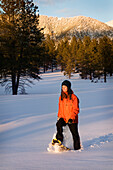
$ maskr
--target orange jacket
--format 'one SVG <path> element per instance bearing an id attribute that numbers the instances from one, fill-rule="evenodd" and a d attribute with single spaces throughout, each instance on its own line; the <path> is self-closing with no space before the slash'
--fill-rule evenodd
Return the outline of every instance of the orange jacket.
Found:
<path id="1" fill-rule="evenodd" d="M 73 121 L 73 123 L 78 123 L 78 119 L 79 107 L 79 100 L 75 94 L 72 94 L 72 98 L 71 100 L 68 98 L 63 98 L 65 99 L 61 100 L 61 95 L 59 98 L 59 103 L 58 116 L 59 118 L 63 118 L 66 123 L 67 123 L 69 119 L 72 119 Z"/>

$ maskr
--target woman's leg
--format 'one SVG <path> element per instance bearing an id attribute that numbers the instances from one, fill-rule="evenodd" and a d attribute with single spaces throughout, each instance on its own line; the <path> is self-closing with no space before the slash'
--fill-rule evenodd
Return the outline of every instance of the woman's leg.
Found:
<path id="1" fill-rule="evenodd" d="M 78 131 L 78 124 L 76 123 L 71 123 L 73 124 L 68 124 L 70 130 L 72 134 L 74 142 L 74 150 L 77 150 L 81 148 L 80 145 L 80 139 Z"/>
<path id="2" fill-rule="evenodd" d="M 57 130 L 56 139 L 61 140 L 59 141 L 63 142 L 63 126 L 66 126 L 66 124 L 63 118 L 60 118 L 56 124 L 57 128 Z"/>

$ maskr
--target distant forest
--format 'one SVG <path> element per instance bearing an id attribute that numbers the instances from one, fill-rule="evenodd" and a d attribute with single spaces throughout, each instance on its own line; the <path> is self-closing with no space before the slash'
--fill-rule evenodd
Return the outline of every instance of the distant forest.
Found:
<path id="1" fill-rule="evenodd" d="M 55 68 L 59 66 L 66 76 L 67 74 L 70 79 L 72 73 L 79 73 L 82 79 L 90 78 L 91 80 L 94 78 L 99 78 L 104 75 L 104 82 L 106 82 L 107 73 L 112 77 L 113 69 L 113 40 L 106 36 L 96 39 L 91 39 L 88 35 L 81 39 L 74 37 L 70 40 L 66 37 L 58 41 L 57 41 L 51 36 L 47 34 L 46 38 L 42 32 L 42 28 L 39 28 L 39 14 L 37 17 L 37 13 L 39 13 L 38 8 L 31 0 L 9 1 L 1 0 L 0 9 L 0 71 L 0 84 L 5 87 L 6 91 L 12 91 L 13 96 L 20 92 L 25 94 L 25 86 L 32 82 L 32 79 L 41 79 L 39 74 L 43 67 L 43 72 L 46 72 L 49 68 L 53 72 Z"/>

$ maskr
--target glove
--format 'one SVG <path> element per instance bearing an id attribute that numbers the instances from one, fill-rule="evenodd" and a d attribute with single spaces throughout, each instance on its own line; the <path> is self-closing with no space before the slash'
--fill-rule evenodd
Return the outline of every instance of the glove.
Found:
<path id="1" fill-rule="evenodd" d="M 72 124 L 73 120 L 71 119 L 69 119 L 68 122 L 68 124 Z"/>
<path id="2" fill-rule="evenodd" d="M 57 121 L 61 118 L 57 117 Z"/>

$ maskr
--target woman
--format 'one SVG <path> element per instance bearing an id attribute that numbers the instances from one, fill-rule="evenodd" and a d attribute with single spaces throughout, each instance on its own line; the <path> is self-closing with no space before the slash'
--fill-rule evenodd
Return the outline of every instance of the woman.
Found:
<path id="1" fill-rule="evenodd" d="M 66 80 L 62 82 L 62 87 L 61 94 L 59 98 L 59 103 L 58 116 L 58 120 L 56 124 L 57 128 L 57 130 L 56 139 L 53 139 L 53 143 L 60 143 L 60 145 L 63 141 L 63 126 L 64 126 L 68 125 L 73 137 L 74 150 L 77 150 L 81 148 L 80 145 L 80 140 L 78 130 L 78 121 L 79 105 L 79 101 L 77 97 L 73 92 L 71 89 L 71 85 L 70 81 Z"/>

